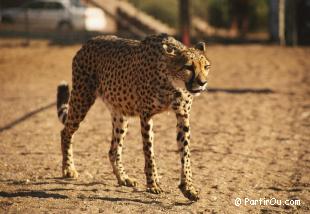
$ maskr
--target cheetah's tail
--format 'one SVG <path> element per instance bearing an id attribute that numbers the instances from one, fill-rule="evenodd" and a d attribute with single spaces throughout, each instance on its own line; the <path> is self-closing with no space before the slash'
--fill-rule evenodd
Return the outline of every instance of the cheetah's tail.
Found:
<path id="1" fill-rule="evenodd" d="M 64 81 L 60 83 L 57 88 L 57 109 L 58 117 L 61 123 L 64 124 L 67 118 L 68 110 L 68 105 L 70 94 L 69 89 L 69 85 Z"/>

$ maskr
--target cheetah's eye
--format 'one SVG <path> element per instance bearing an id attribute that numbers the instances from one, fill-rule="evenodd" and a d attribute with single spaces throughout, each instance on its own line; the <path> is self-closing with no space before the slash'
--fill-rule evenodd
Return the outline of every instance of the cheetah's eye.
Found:
<path id="1" fill-rule="evenodd" d="M 205 67 L 205 71 L 206 70 L 210 68 L 212 66 L 210 65 L 205 65 L 204 69 Z"/>

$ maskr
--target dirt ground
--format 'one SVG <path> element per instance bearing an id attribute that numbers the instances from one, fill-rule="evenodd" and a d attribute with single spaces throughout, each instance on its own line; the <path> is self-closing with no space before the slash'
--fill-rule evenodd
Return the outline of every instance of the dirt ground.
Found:
<path id="1" fill-rule="evenodd" d="M 191 204 L 178 189 L 180 161 L 175 140 L 175 130 L 176 120 L 173 113 L 164 113 L 154 118 L 155 130 L 155 153 L 162 185 L 166 192 L 160 195 L 155 195 L 145 192 L 144 160 L 138 118 L 131 119 L 124 150 L 124 163 L 130 176 L 136 179 L 139 183 L 137 188 L 118 187 L 108 159 L 108 153 L 111 136 L 110 113 L 99 99 L 89 113 L 75 136 L 74 149 L 76 165 L 80 175 L 78 180 L 61 179 L 61 167 L 60 132 L 62 126 L 57 119 L 55 105 L 55 92 L 57 84 L 62 80 L 71 81 L 71 59 L 81 45 L 62 46 L 50 45 L 45 41 L 32 41 L 29 46 L 23 46 L 20 40 L 0 39 L 0 213 L 310 213 L 310 48 L 290 48 L 262 45 L 209 45 L 208 54 L 213 63 L 209 81 L 210 91 L 195 99 L 192 111 L 191 124 L 192 136 L 191 147 L 194 182 L 200 191 L 200 201 Z M 253 200 L 265 200 L 273 198 L 281 201 L 283 205 L 265 205 Z M 285 205 L 284 200 L 300 201 L 301 205 Z M 237 197 L 242 199 L 240 207 L 234 205 Z M 245 205 L 245 197 L 252 200 Z"/>

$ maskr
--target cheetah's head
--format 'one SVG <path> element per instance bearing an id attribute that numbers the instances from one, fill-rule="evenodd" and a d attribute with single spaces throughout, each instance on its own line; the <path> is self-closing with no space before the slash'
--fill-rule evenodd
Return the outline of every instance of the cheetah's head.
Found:
<path id="1" fill-rule="evenodd" d="M 211 66 L 210 62 L 206 56 L 206 46 L 204 42 L 199 42 L 195 47 L 191 48 L 184 48 L 182 49 L 176 48 L 168 43 L 162 45 L 165 52 L 167 60 L 167 68 L 173 84 L 175 87 L 184 88 L 192 94 L 197 95 L 206 90 L 207 86 L 207 77 Z"/>

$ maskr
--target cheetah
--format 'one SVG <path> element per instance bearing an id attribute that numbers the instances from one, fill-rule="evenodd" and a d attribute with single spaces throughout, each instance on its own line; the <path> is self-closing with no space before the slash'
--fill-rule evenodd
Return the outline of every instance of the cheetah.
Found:
<path id="1" fill-rule="evenodd" d="M 64 127 L 61 132 L 61 146 L 63 158 L 62 167 L 63 177 L 70 178 L 76 178 L 78 174 L 74 165 L 72 143 L 72 137 L 79 127 L 80 122 L 84 119 L 88 111 L 98 97 L 102 99 L 110 111 L 112 120 L 112 138 L 109 153 L 109 160 L 119 185 L 132 187 L 136 186 L 136 181 L 128 177 L 122 162 L 122 149 L 128 126 L 128 118 L 132 116 L 140 116 L 141 130 L 145 163 L 145 169 L 147 191 L 156 194 L 163 192 L 160 186 L 154 155 L 153 142 L 154 137 L 152 116 L 171 109 L 175 114 L 177 119 L 177 133 L 176 138 L 181 160 L 181 174 L 179 188 L 185 197 L 196 202 L 199 198 L 198 192 L 193 185 L 190 156 L 190 132 L 189 119 L 193 97 L 206 90 L 208 73 L 210 69 L 210 62 L 206 56 L 206 45 L 202 42 L 191 48 L 187 47 L 173 37 L 163 34 L 146 36 L 142 41 L 121 38 L 114 36 L 98 36 L 88 41 L 74 56 L 72 64 L 72 88 L 70 93 L 68 83 L 59 84 L 57 91 L 57 106 L 58 116 Z"/>

